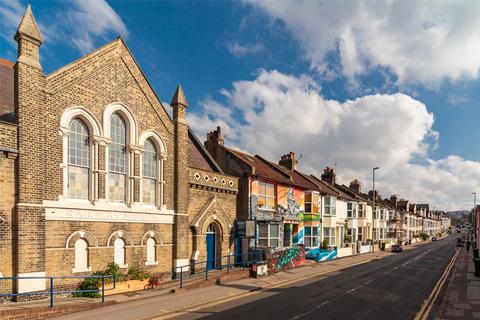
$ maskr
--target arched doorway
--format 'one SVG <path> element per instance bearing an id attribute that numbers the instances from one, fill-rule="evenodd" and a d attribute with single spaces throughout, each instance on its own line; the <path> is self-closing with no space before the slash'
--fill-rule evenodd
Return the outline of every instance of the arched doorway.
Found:
<path id="1" fill-rule="evenodd" d="M 212 222 L 207 228 L 206 233 L 206 250 L 207 256 L 206 254 L 207 264 L 207 269 L 210 270 L 215 268 L 217 264 L 216 262 L 217 254 L 217 246 L 218 238 L 219 234 L 217 225 L 216 224 Z"/>

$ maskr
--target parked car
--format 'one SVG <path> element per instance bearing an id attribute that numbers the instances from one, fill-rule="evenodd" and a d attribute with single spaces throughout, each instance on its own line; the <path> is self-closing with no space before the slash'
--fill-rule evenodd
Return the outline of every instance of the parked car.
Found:
<path id="1" fill-rule="evenodd" d="M 397 253 L 399 252 L 403 252 L 403 249 L 401 245 L 392 245 L 391 248 L 391 252 Z"/>
<path id="2" fill-rule="evenodd" d="M 438 240 L 437 237 L 433 237 L 432 236 L 431 241 L 437 241 Z"/>

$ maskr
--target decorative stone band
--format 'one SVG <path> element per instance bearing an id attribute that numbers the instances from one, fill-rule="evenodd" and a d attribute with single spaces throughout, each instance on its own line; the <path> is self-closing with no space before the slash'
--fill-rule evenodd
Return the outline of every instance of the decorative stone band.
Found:
<path id="1" fill-rule="evenodd" d="M 67 204 L 62 201 L 55 202 L 53 201 L 45 201 L 45 220 L 76 221 L 109 222 L 144 223 L 167 224 L 173 224 L 175 215 L 174 211 L 165 209 L 161 210 L 154 208 L 143 208 L 133 209 L 126 206 L 110 205 L 106 204 L 98 207 L 90 204 L 79 205 Z"/>

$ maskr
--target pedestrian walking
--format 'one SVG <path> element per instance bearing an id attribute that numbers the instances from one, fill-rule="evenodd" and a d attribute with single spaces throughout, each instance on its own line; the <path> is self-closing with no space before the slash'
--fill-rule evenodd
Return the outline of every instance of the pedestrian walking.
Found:
<path id="1" fill-rule="evenodd" d="M 469 251 L 470 250 L 471 242 L 470 240 L 467 240 L 466 245 L 467 251 Z"/>

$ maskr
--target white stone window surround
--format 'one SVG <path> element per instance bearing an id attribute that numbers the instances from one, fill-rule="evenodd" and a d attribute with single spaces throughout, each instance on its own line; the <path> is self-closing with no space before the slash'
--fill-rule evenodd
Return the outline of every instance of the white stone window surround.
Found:
<path id="1" fill-rule="evenodd" d="M 98 199 L 98 144 L 102 141 L 103 133 L 100 124 L 94 116 L 82 106 L 75 106 L 66 109 L 60 119 L 59 133 L 62 137 L 63 149 L 63 153 L 62 162 L 60 166 L 63 170 L 63 191 L 59 198 L 59 200 L 67 199 L 72 202 L 85 203 L 92 202 Z M 90 137 L 89 141 L 90 145 L 90 159 L 89 182 L 89 195 L 88 200 L 84 199 L 68 199 L 68 136 L 70 132 L 69 128 L 71 121 L 76 118 L 77 118 L 83 122 L 87 127 L 89 131 Z"/>
<path id="2" fill-rule="evenodd" d="M 162 211 L 166 209 L 164 198 L 165 183 L 164 174 L 164 164 L 167 158 L 167 150 L 165 144 L 160 136 L 156 131 L 152 130 L 148 130 L 141 133 L 139 140 L 139 144 L 142 148 L 140 151 L 140 177 L 143 178 L 143 147 L 146 141 L 149 139 L 153 142 L 157 152 L 157 175 L 156 202 L 155 206 L 150 205 L 142 203 L 143 199 L 143 179 L 141 179 L 140 186 L 140 202 L 142 206 L 147 207 L 157 207 Z"/>
<path id="3" fill-rule="evenodd" d="M 74 268 L 72 269 L 72 273 L 91 272 L 92 268 L 88 266 L 89 262 L 89 250 L 88 243 L 85 239 L 81 238 L 75 241 L 74 249 Z"/>
<path id="4" fill-rule="evenodd" d="M 137 122 L 132 112 L 124 105 L 118 102 L 114 102 L 106 107 L 103 114 L 103 128 L 105 135 L 106 141 L 111 142 L 110 131 L 111 118 L 114 113 L 119 114 L 122 118 L 126 125 L 127 156 L 126 195 L 125 203 L 117 203 L 121 205 L 131 206 L 133 202 L 134 169 L 133 165 L 134 161 L 134 154 L 137 144 Z M 109 179 L 108 175 L 109 171 L 109 147 L 105 148 L 105 169 L 106 173 L 105 182 L 105 197 L 108 202 L 109 199 Z"/>
<path id="5" fill-rule="evenodd" d="M 158 260 L 156 259 L 158 255 L 157 248 L 157 247 L 162 246 L 163 246 L 164 242 L 163 238 L 158 232 L 153 230 L 150 230 L 146 232 L 142 238 L 141 242 L 141 246 L 147 246 L 147 255 L 145 263 L 146 266 L 153 266 L 158 265 Z M 154 242 L 154 248 L 153 246 L 154 252 L 154 259 L 149 259 L 149 249 L 148 245 L 151 238 Z"/>

